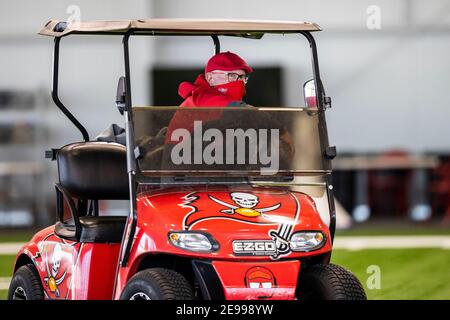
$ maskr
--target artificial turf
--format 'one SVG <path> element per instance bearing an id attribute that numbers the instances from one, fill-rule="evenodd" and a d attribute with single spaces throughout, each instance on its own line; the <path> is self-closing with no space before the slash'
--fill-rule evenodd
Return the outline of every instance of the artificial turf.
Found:
<path id="1" fill-rule="evenodd" d="M 14 230 L 4 230 L 0 229 L 0 243 L 22 242 L 26 242 L 30 240 L 34 234 L 35 232 L 36 231 L 30 230 L 18 230 L 20 231 Z"/>
<path id="2" fill-rule="evenodd" d="M 12 276 L 13 266 L 15 259 L 16 256 L 14 255 L 0 255 L 0 277 L 10 277 Z"/>
<path id="3" fill-rule="evenodd" d="M 12 276 L 12 271 L 15 258 L 15 255 L 0 255 L 0 278 L 8 278 Z M 0 290 L 0 300 L 5 300 L 7 297 L 7 290 Z"/>
<path id="4" fill-rule="evenodd" d="M 407 299 L 419 300 L 436 299 L 450 299 L 450 250 L 438 249 L 424 249 L 376 249 L 356 251 L 340 250 L 334 250 L 332 258 L 332 263 L 341 265 L 352 271 L 356 275 L 363 285 L 369 299 L 398 299 L 402 300 Z M 369 289 L 366 282 L 373 283 L 369 277 L 373 275 L 372 271 L 367 269 L 373 265 L 379 267 L 381 278 L 381 289 Z"/>
<path id="5" fill-rule="evenodd" d="M 334 250 L 332 258 L 332 263 L 338 264 L 352 271 L 362 283 L 369 299 L 450 299 L 450 250 L 436 249 L 373 249 L 360 251 Z M 369 289 L 366 282 L 372 274 L 367 272 L 368 268 L 373 265 L 379 266 L 381 277 L 380 281 L 381 289 Z M 14 255 L 0 255 L 0 277 L 10 277 L 14 259 Z M 6 299 L 7 290 L 0 290 L 0 299 Z"/>

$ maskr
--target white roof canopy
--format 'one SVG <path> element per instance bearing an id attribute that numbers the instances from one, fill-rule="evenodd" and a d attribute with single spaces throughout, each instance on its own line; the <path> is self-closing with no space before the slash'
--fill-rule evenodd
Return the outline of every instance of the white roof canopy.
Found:
<path id="1" fill-rule="evenodd" d="M 48 36 L 59 37 L 65 36 L 71 34 L 125 34 L 128 30 L 133 30 L 138 34 L 161 35 L 207 35 L 211 34 L 222 35 L 228 35 L 246 37 L 259 37 L 265 33 L 296 33 L 304 31 L 321 31 L 320 26 L 314 23 L 293 21 L 240 20 L 192 19 L 149 19 L 147 20 L 128 20 L 106 21 L 84 21 L 68 24 L 63 21 L 51 20 L 40 30 L 39 34 Z"/>

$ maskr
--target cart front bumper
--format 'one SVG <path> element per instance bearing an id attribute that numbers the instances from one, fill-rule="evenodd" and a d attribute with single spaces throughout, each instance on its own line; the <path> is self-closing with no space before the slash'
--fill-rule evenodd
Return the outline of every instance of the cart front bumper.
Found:
<path id="1" fill-rule="evenodd" d="M 300 266 L 300 261 L 296 260 L 289 261 L 267 262 L 246 262 L 214 261 L 210 262 L 197 260 L 193 262 L 195 272 L 205 299 L 248 300 L 268 299 L 281 300 L 294 300 Z"/>

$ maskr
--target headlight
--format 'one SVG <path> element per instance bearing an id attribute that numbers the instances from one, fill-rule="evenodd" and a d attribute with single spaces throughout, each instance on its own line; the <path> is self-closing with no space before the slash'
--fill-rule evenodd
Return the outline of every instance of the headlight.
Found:
<path id="1" fill-rule="evenodd" d="M 219 247 L 218 243 L 209 234 L 202 232 L 191 232 L 182 231 L 178 232 L 169 232 L 168 236 L 170 243 L 179 248 L 185 250 L 197 252 L 209 252 L 218 251 Z"/>
<path id="2" fill-rule="evenodd" d="M 292 251 L 296 251 L 305 252 L 315 250 L 321 248 L 325 243 L 326 239 L 322 232 L 318 231 L 301 231 L 303 232 L 298 232 L 292 235 L 290 242 L 290 246 Z"/>

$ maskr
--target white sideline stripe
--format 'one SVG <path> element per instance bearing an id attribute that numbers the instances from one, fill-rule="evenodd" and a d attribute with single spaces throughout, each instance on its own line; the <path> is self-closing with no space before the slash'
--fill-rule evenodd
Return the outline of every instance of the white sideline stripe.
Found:
<path id="1" fill-rule="evenodd" d="M 9 289 L 9 285 L 11 280 L 11 278 L 0 278 L 0 290 L 7 290 Z"/>
<path id="2" fill-rule="evenodd" d="M 25 243 L 0 243 L 0 254 L 3 255 L 16 255 L 20 249 Z"/>
<path id="3" fill-rule="evenodd" d="M 438 236 L 418 235 L 414 236 L 336 236 L 333 247 L 336 249 L 359 250 L 366 249 L 390 249 L 413 248 L 435 248 L 450 249 L 450 236 L 446 235 Z M 25 243 L 0 243 L 0 255 L 15 255 Z"/>
<path id="4" fill-rule="evenodd" d="M 418 235 L 416 236 L 336 236 L 334 243 L 333 248 L 338 249 L 356 250 L 371 249 L 391 249 L 414 248 L 433 248 L 450 249 L 450 236 L 426 236 Z"/>

